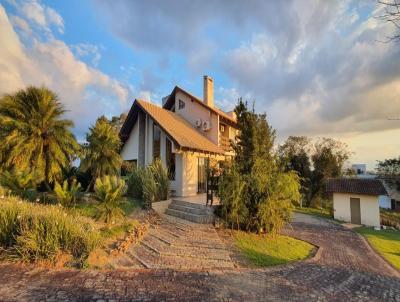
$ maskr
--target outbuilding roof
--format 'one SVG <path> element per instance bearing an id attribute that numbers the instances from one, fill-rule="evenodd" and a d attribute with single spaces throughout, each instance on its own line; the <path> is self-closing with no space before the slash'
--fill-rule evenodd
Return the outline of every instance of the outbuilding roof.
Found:
<path id="1" fill-rule="evenodd" d="M 149 115 L 178 146 L 184 149 L 199 151 L 217 154 L 224 154 L 224 150 L 207 138 L 198 132 L 192 125 L 177 114 L 171 111 L 162 108 L 154 104 L 142 100 L 136 99 L 121 130 L 120 135 L 124 144 L 137 118 L 137 114 L 138 110 L 142 110 Z"/>
<path id="2" fill-rule="evenodd" d="M 349 178 L 336 178 L 334 179 L 328 179 L 326 187 L 326 192 L 337 193 L 349 193 L 367 195 L 387 195 L 387 192 L 381 181 L 377 179 L 371 179 Z"/>

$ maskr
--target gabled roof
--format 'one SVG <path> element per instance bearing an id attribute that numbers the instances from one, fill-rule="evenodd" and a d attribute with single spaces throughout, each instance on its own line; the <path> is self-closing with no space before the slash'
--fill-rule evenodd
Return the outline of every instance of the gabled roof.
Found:
<path id="1" fill-rule="evenodd" d="M 172 109 L 171 108 L 175 99 L 175 93 L 179 91 L 185 94 L 193 100 L 200 104 L 202 106 L 212 111 L 221 117 L 223 121 L 234 127 L 237 127 L 237 123 L 236 120 L 225 112 L 215 107 L 211 107 L 206 104 L 199 98 L 195 96 L 178 86 L 175 86 L 173 90 L 169 96 L 168 96 L 166 101 L 163 107 L 168 109 Z"/>
<path id="2" fill-rule="evenodd" d="M 217 154 L 224 154 L 224 150 L 197 131 L 191 124 L 175 113 L 148 102 L 136 99 L 120 132 L 120 136 L 123 143 L 125 143 L 136 121 L 138 115 L 138 111 L 141 110 L 148 114 L 166 133 L 174 142 L 175 144 L 184 149 L 199 151 Z"/>
<path id="3" fill-rule="evenodd" d="M 367 195 L 387 195 L 387 192 L 381 181 L 377 179 L 348 178 L 338 178 L 334 179 L 328 179 L 326 187 L 326 191 L 334 193 L 349 193 Z"/>

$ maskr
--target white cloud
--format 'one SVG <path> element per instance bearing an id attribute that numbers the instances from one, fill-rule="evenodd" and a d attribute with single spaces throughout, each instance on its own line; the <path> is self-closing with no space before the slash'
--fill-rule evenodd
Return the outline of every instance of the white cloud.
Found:
<path id="1" fill-rule="evenodd" d="M 64 22 L 62 17 L 53 9 L 49 7 L 46 7 L 46 15 L 47 23 L 49 24 L 53 24 L 57 26 L 58 30 L 60 33 L 64 33 Z"/>
<path id="2" fill-rule="evenodd" d="M 101 59 L 101 55 L 100 50 L 101 47 L 88 43 L 79 43 L 81 44 L 73 45 L 72 48 L 79 57 L 92 57 L 91 61 L 94 66 L 97 66 Z"/>
<path id="3" fill-rule="evenodd" d="M 22 18 L 18 16 L 12 16 L 11 19 L 11 21 L 14 26 L 15 27 L 20 29 L 24 33 L 28 35 L 32 33 L 32 31 L 28 23 Z"/>
<path id="4" fill-rule="evenodd" d="M 82 137 L 88 126 L 101 114 L 119 114 L 122 108 L 126 109 L 129 95 L 129 89 L 123 86 L 116 80 L 96 69 L 89 66 L 75 56 L 70 47 L 62 41 L 52 38 L 46 41 L 39 41 L 33 37 L 32 46 L 27 47 L 23 45 L 13 28 L 3 7 L 0 4 L 0 40 L 4 43 L 0 50 L 0 94 L 11 93 L 30 85 L 45 85 L 56 92 L 68 110 L 68 117 L 74 119 L 78 136 Z"/>
<path id="5" fill-rule="evenodd" d="M 14 1 L 13 4 L 21 13 L 21 15 L 34 25 L 39 27 L 47 32 L 51 32 L 51 26 L 55 26 L 60 34 L 64 33 L 64 21 L 62 17 L 52 8 L 42 4 L 36 0 L 32 0 L 28 1 Z"/>

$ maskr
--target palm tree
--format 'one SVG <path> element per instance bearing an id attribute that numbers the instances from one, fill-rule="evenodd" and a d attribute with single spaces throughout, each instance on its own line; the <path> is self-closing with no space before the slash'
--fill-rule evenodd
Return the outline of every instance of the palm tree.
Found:
<path id="1" fill-rule="evenodd" d="M 8 94 L 0 99 L 0 142 L 0 163 L 4 169 L 15 168 L 19 170 L 25 170 L 29 169 L 39 175 L 38 182 L 43 180 L 49 192 L 51 189 L 49 184 L 55 180 L 57 176 L 61 174 L 63 168 L 69 165 L 78 151 L 79 146 L 70 130 L 73 126 L 73 121 L 62 118 L 66 111 L 55 93 L 44 87 L 39 88 L 35 87 L 28 87 L 27 89 L 21 90 L 14 94 Z"/>
<path id="2" fill-rule="evenodd" d="M 92 176 L 92 180 L 86 191 L 89 191 L 93 185 L 96 178 L 106 175 L 117 175 L 121 166 L 122 160 L 119 153 L 120 145 L 120 140 L 117 131 L 105 118 L 101 117 L 96 122 L 95 126 L 90 128 L 90 132 L 87 136 L 88 145 L 83 149 L 83 157 L 81 163 L 81 171 L 90 171 Z"/>

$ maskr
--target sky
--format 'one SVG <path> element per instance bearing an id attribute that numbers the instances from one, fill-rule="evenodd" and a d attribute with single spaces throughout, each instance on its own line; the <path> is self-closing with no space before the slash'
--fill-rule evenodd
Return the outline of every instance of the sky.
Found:
<path id="1" fill-rule="evenodd" d="M 304 135 L 314 138 L 329 136 L 347 143 L 353 153 L 349 163 L 365 163 L 372 170 L 378 160 L 400 156 L 400 43 L 384 43 L 398 29 L 375 18 L 383 13 L 383 6 L 374 1 L 328 1 L 296 0 L 268 1 L 260 0 L 244 1 L 160 0 L 138 1 L 133 0 L 49 1 L 0 0 L 0 95 L 12 93 L 29 85 L 45 85 L 56 92 L 68 111 L 67 116 L 75 122 L 73 131 L 79 140 L 83 140 L 88 129 L 100 115 L 112 116 L 128 111 L 135 98 L 140 98 L 160 104 L 162 98 L 170 93 L 176 84 L 202 98 L 202 75 L 210 75 L 214 80 L 216 105 L 227 111 L 232 110 L 240 96 L 255 106 L 256 112 L 267 113 L 268 122 L 277 130 L 277 143 L 281 143 L 290 135 Z"/>

